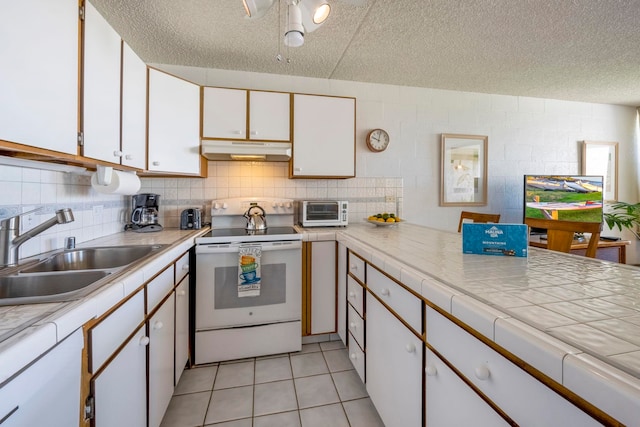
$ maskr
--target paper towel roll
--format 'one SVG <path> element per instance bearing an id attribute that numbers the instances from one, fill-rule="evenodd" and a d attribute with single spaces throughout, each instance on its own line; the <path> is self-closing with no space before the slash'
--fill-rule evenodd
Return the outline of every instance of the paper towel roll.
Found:
<path id="1" fill-rule="evenodd" d="M 132 195 L 137 193 L 141 186 L 141 182 L 138 176 L 132 172 L 125 172 L 114 170 L 112 172 L 110 183 L 107 185 L 102 185 L 98 183 L 98 179 L 96 173 L 92 174 L 91 179 L 91 186 L 97 191 L 104 194 L 113 194 Z"/>

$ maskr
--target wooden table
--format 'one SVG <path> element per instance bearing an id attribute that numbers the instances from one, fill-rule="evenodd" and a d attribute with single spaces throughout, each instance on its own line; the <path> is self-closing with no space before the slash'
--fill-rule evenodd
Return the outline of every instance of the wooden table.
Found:
<path id="1" fill-rule="evenodd" d="M 626 264 L 626 246 L 630 244 L 630 241 L 626 240 L 610 241 L 600 240 L 598 244 L 598 249 L 596 254 L 596 258 Z M 570 253 L 584 256 L 589 240 L 581 241 L 574 240 L 574 241 L 571 247 Z M 535 247 L 546 249 L 547 247 L 547 241 L 539 236 L 530 236 L 529 245 Z"/>

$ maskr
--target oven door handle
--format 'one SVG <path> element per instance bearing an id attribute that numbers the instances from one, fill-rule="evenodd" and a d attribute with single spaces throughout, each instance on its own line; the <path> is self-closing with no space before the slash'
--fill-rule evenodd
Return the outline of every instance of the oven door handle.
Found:
<path id="1" fill-rule="evenodd" d="M 277 251 L 301 249 L 302 247 L 302 242 L 298 240 L 294 241 L 261 242 L 249 243 L 219 244 L 210 244 L 212 245 L 202 244 L 196 245 L 196 254 L 225 253 L 238 253 L 241 246 L 250 245 L 259 245 L 263 252 L 268 251 Z"/>

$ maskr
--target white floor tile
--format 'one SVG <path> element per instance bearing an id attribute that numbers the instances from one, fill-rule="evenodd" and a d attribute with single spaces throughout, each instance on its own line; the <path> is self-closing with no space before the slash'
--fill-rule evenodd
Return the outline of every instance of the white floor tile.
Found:
<path id="1" fill-rule="evenodd" d="M 298 410 L 296 395 L 294 388 L 293 380 L 286 380 L 255 385 L 254 396 L 254 416 L 266 415 L 276 413 L 294 410 Z"/>
<path id="2" fill-rule="evenodd" d="M 226 422 L 210 424 L 205 425 L 208 427 L 252 427 L 252 419 L 250 418 L 244 418 L 246 419 L 237 420 Z"/>
<path id="3" fill-rule="evenodd" d="M 310 407 L 330 404 L 339 402 L 339 397 L 330 374 L 327 374 L 294 379 L 299 408 L 306 408 Z"/>
<path id="4" fill-rule="evenodd" d="M 161 427 L 189 427 L 202 426 L 209 403 L 211 392 L 202 392 L 183 395 L 174 396 L 171 400 L 161 423 Z"/>
<path id="5" fill-rule="evenodd" d="M 258 417 L 254 418 L 253 427 L 301 427 L 300 416 L 299 412 L 297 410 L 295 411 L 287 412 L 263 416 Z"/>
<path id="6" fill-rule="evenodd" d="M 187 369 L 184 370 L 179 382 L 175 388 L 174 395 L 177 395 L 212 390 L 215 376 L 218 368 L 217 365 L 197 368 Z"/>
<path id="7" fill-rule="evenodd" d="M 219 365 L 214 384 L 214 390 L 241 386 L 252 385 L 254 381 L 254 370 L 255 362 L 253 360 L 239 363 Z"/>
<path id="8" fill-rule="evenodd" d="M 292 374 L 290 358 L 288 357 L 281 357 L 277 358 L 256 360 L 255 371 L 255 383 L 257 384 L 274 381 L 284 380 L 293 378 Z"/>
<path id="9" fill-rule="evenodd" d="M 302 410 L 300 412 L 302 427 L 349 427 L 349 423 L 341 404 L 334 404 L 332 405 L 321 406 Z"/>
<path id="10" fill-rule="evenodd" d="M 250 417 L 252 416 L 253 404 L 253 386 L 247 386 L 220 390 L 214 390 L 212 394 L 210 403 L 205 420 L 207 424 L 218 422 L 228 421 Z"/>
<path id="11" fill-rule="evenodd" d="M 329 372 L 322 353 L 318 351 L 317 353 L 313 353 L 298 355 L 291 355 L 291 361 L 294 378 L 328 373 Z"/>
<path id="12" fill-rule="evenodd" d="M 319 343 L 321 350 L 327 352 L 325 351 L 340 349 L 344 349 L 345 347 L 341 340 L 340 342 L 338 339 L 338 341 L 334 341 L 322 342 Z"/>
<path id="13" fill-rule="evenodd" d="M 330 372 L 344 371 L 354 369 L 354 367 L 349 357 L 347 349 L 343 348 L 338 350 L 324 351 L 323 353 L 328 367 Z"/>
<path id="14" fill-rule="evenodd" d="M 385 427 L 370 399 L 366 398 L 367 399 L 360 399 L 342 403 L 348 418 L 349 423 L 351 427 Z"/>
<path id="15" fill-rule="evenodd" d="M 345 371 L 331 373 L 333 380 L 341 401 L 344 401 L 368 397 L 366 389 L 359 376 L 355 370 L 351 370 Z"/>

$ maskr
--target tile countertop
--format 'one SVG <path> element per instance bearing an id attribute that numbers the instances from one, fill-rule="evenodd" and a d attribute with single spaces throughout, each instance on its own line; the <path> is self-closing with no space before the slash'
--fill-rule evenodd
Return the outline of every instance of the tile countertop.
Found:
<path id="1" fill-rule="evenodd" d="M 132 245 L 163 244 L 168 245 L 152 257 L 130 270 L 126 269 L 114 276 L 112 280 L 85 297 L 78 300 L 67 302 L 5 306 L 0 306 L 0 384 L 58 342 L 62 340 L 89 320 L 102 314 L 150 278 L 158 271 L 193 246 L 195 238 L 209 231 L 207 227 L 199 230 L 166 229 L 160 232 L 148 233 L 122 232 L 78 244 L 78 248 L 86 247 Z"/>
<path id="2" fill-rule="evenodd" d="M 572 360 L 579 359 L 586 364 L 623 380 L 625 386 L 630 385 L 636 398 L 640 395 L 640 268 L 568 254 L 529 247 L 529 258 L 463 254 L 461 234 L 442 231 L 406 223 L 391 227 L 379 227 L 366 223 L 355 223 L 336 233 L 336 239 L 420 294 L 557 381 L 566 385 L 567 376 L 565 356 Z"/>

